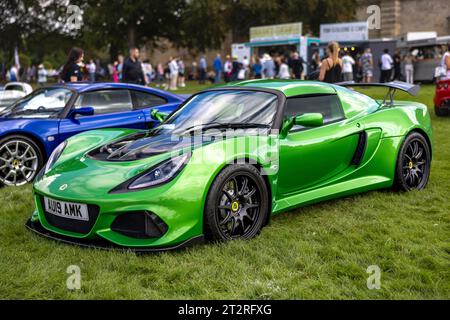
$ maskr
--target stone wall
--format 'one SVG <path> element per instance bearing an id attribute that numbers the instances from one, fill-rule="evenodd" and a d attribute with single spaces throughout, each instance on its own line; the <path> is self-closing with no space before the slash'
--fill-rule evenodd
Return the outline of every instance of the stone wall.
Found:
<path id="1" fill-rule="evenodd" d="M 214 50 L 207 50 L 206 52 L 202 53 L 191 51 L 185 48 L 178 48 L 174 47 L 170 41 L 161 41 L 156 48 L 145 47 L 141 48 L 141 60 L 143 61 L 147 59 L 154 65 L 161 63 L 165 64 L 169 61 L 170 57 L 178 57 L 182 56 L 185 64 L 187 68 L 190 68 L 193 61 L 199 62 L 200 56 L 201 54 L 205 54 L 206 59 L 209 66 L 211 66 L 218 52 L 222 55 L 222 60 L 224 60 L 227 54 L 231 55 L 231 45 L 232 47 L 231 32 L 226 38 L 222 45 L 220 49 Z"/>
<path id="2" fill-rule="evenodd" d="M 426 31 L 436 31 L 439 36 L 450 35 L 450 0 L 359 0 L 356 12 L 356 20 L 361 21 L 366 20 L 368 17 L 366 10 L 369 5 L 379 5 L 381 10 L 381 30 L 370 30 L 370 38 L 395 37 L 409 32 Z"/>

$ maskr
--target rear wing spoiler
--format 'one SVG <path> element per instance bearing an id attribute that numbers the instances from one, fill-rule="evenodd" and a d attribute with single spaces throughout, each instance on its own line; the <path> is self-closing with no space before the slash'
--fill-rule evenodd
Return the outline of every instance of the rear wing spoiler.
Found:
<path id="1" fill-rule="evenodd" d="M 399 90 L 407 93 L 413 96 L 415 96 L 419 93 L 420 89 L 420 85 L 415 85 L 404 82 L 398 81 L 394 81 L 386 83 L 355 83 L 353 80 L 348 82 L 344 82 L 336 83 L 336 85 L 347 87 L 384 87 L 389 89 L 383 101 L 383 104 L 387 104 L 386 103 L 389 98 L 389 105 L 393 105 L 394 96 L 396 91 Z"/>

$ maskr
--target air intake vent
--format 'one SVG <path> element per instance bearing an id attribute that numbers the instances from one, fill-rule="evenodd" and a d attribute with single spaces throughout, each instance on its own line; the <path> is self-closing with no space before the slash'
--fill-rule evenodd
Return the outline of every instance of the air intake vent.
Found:
<path id="1" fill-rule="evenodd" d="M 158 216 L 153 213 L 146 212 L 131 212 L 122 214 L 117 217 L 114 221 L 111 227 L 111 230 L 123 235 L 133 238 L 140 239 L 144 239 L 159 238 L 163 236 L 167 231 L 168 227 Z"/>
<path id="2" fill-rule="evenodd" d="M 364 154 L 366 149 L 367 143 L 367 133 L 365 132 L 361 132 L 359 135 L 359 139 L 357 147 L 355 153 L 351 162 L 351 165 L 355 165 L 358 166 L 362 162 Z"/>

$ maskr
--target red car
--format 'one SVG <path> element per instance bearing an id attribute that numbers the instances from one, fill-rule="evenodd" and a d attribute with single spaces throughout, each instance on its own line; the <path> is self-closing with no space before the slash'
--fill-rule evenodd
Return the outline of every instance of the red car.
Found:
<path id="1" fill-rule="evenodd" d="M 436 89 L 435 97 L 434 98 L 435 112 L 437 116 L 441 116 L 448 115 L 450 110 L 450 79 L 445 79 L 447 80 L 441 80 L 437 82 Z"/>

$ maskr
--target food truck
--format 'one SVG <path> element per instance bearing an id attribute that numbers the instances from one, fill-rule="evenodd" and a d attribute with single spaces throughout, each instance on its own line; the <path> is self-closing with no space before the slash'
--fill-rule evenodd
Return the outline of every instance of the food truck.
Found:
<path id="1" fill-rule="evenodd" d="M 232 49 L 233 56 L 237 56 L 239 58 L 247 54 L 249 58 L 255 55 L 260 56 L 267 53 L 273 56 L 289 56 L 291 52 L 297 51 L 305 62 L 304 67 L 305 73 L 309 72 L 307 63 L 312 55 L 312 50 L 319 46 L 320 40 L 319 38 L 302 35 L 302 25 L 302 22 L 292 23 L 266 26 L 250 27 L 250 42 L 239 44 L 233 44 Z"/>

